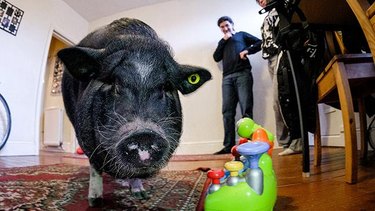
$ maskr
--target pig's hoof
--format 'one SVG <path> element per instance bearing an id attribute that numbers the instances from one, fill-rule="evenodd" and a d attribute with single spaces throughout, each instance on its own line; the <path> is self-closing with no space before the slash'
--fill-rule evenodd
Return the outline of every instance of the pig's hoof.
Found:
<path id="1" fill-rule="evenodd" d="M 135 198 L 139 200 L 148 199 L 150 198 L 146 191 L 141 191 L 137 192 L 133 192 L 132 194 Z"/>
<path id="2" fill-rule="evenodd" d="M 143 199 L 150 199 L 150 196 L 148 195 L 146 191 L 141 191 L 141 196 L 142 194 Z"/>
<path id="3" fill-rule="evenodd" d="M 90 208 L 91 207 L 102 207 L 103 205 L 103 198 L 89 198 L 88 200 Z"/>

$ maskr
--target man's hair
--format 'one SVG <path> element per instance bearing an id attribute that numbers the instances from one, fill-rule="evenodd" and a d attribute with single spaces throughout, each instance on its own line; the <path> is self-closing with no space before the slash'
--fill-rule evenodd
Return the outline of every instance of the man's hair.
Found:
<path id="1" fill-rule="evenodd" d="M 223 16 L 219 18 L 217 22 L 217 24 L 219 27 L 221 23 L 225 21 L 227 21 L 232 24 L 234 24 L 233 20 L 228 16 Z"/>

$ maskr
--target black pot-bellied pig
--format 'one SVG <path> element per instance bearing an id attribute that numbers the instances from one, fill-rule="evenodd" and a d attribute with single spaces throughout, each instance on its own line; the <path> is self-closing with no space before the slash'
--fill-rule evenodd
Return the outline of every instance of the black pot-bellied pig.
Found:
<path id="1" fill-rule="evenodd" d="M 178 145 L 182 129 L 182 113 L 178 93 L 187 94 L 193 92 L 204 83 L 211 78 L 211 74 L 203 68 L 178 64 L 172 57 L 168 44 L 160 39 L 152 28 L 139 20 L 126 18 L 122 18 L 89 34 L 76 46 L 64 49 L 58 52 L 58 56 L 65 65 L 62 84 L 62 93 L 67 114 L 74 127 L 79 144 L 89 159 L 91 167 L 90 176 L 89 201 L 90 206 L 94 206 L 102 199 L 102 180 L 101 173 L 105 172 L 117 178 L 129 178 L 138 191 L 142 189 L 138 179 L 152 176 L 165 166 Z"/>

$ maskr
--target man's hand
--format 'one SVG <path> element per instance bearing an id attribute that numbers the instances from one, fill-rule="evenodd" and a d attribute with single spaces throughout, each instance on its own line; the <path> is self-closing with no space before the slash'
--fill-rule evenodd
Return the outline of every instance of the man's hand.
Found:
<path id="1" fill-rule="evenodd" d="M 248 51 L 246 50 L 243 51 L 239 53 L 241 54 L 239 54 L 241 59 L 245 60 L 249 58 L 247 58 Z"/>

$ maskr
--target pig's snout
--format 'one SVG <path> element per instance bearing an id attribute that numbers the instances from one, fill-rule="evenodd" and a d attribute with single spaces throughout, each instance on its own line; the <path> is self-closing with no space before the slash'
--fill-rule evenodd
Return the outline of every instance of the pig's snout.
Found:
<path id="1" fill-rule="evenodd" d="M 122 158 L 126 163 L 130 163 L 134 166 L 139 168 L 140 167 L 148 167 L 160 162 L 166 155 L 168 147 L 168 143 L 165 139 L 155 132 L 150 130 L 146 130 L 148 131 L 136 132 L 122 140 L 120 142 L 117 148 Z"/>

